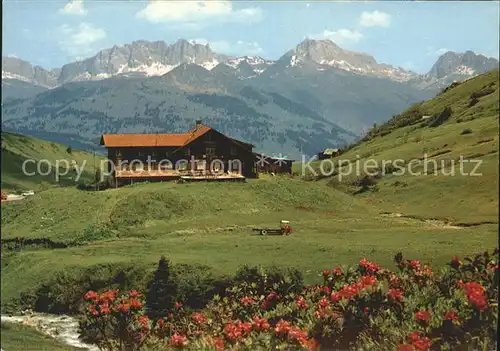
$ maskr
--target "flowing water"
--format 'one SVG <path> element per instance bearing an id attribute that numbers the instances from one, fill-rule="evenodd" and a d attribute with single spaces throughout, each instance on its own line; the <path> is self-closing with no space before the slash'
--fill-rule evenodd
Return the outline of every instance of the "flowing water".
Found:
<path id="1" fill-rule="evenodd" d="M 45 334 L 50 336 L 66 345 L 80 348 L 92 351 L 100 351 L 96 346 L 83 343 L 79 338 L 78 327 L 78 322 L 74 317 L 63 315 L 35 314 L 30 315 L 10 316 L 1 315 L 1 322 L 17 323 L 32 327 Z M 2 349 L 1 351 L 12 351 Z"/>

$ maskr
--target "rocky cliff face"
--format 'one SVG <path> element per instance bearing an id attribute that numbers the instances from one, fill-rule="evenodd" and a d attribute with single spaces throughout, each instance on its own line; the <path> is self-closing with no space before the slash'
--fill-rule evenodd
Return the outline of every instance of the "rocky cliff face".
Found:
<path id="1" fill-rule="evenodd" d="M 71 63 L 63 66 L 58 81 L 59 85 L 72 81 L 108 78 L 115 75 L 140 74 L 144 76 L 155 76 L 165 74 L 181 64 L 196 64 L 208 69 L 215 67 L 218 62 L 216 55 L 207 45 L 193 44 L 181 39 L 171 45 L 169 45 L 162 41 L 153 42 L 143 41 L 136 41 L 129 45 L 118 46 L 100 51 L 97 55 L 83 61 Z"/>
<path id="2" fill-rule="evenodd" d="M 50 71 L 38 66 L 32 66 L 29 62 L 13 57 L 2 57 L 2 80 L 7 79 L 13 79 L 45 87 L 51 87 L 56 85 L 58 75 L 60 71 L 59 69 Z"/>
<path id="3" fill-rule="evenodd" d="M 288 59 L 291 66 L 295 66 L 309 62 L 313 62 L 320 65 L 332 67 L 354 73 L 370 76 L 382 77 L 390 79 L 394 81 L 403 82 L 407 81 L 417 76 L 416 73 L 408 71 L 385 64 L 378 63 L 375 58 L 367 54 L 344 50 L 330 40 L 316 40 L 306 39 L 295 48 L 286 53 L 281 59 Z"/>
<path id="4" fill-rule="evenodd" d="M 493 69 L 498 68 L 499 61 L 493 58 L 489 58 L 483 55 L 477 54 L 471 51 L 467 51 L 464 53 L 457 53 L 449 51 L 442 55 L 436 62 L 428 73 L 428 75 L 439 79 L 441 79 L 451 75 L 456 75 L 471 76 L 484 73 Z"/>
<path id="5" fill-rule="evenodd" d="M 489 58 L 483 55 L 468 51 L 464 53 L 458 53 L 449 51 L 439 57 L 437 61 L 426 75 L 420 76 L 413 79 L 409 83 L 420 89 L 442 89 L 449 86 L 452 82 L 465 80 L 499 67 L 499 61 L 494 58 Z"/>

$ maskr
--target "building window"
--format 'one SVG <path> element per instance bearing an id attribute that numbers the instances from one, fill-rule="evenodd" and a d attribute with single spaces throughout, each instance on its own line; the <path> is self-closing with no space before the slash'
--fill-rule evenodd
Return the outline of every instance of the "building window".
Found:
<path id="1" fill-rule="evenodd" d="M 206 168 L 206 161 L 197 161 L 196 164 L 196 170 L 205 170 Z"/>
<path id="2" fill-rule="evenodd" d="M 211 147 L 207 147 L 209 148 L 206 148 L 206 155 L 209 156 L 215 155 L 215 148 Z"/>
<path id="3" fill-rule="evenodd" d="M 142 151 L 138 151 L 137 155 L 140 157 L 145 155 L 144 154 Z"/>
<path id="4" fill-rule="evenodd" d="M 185 153 L 186 156 L 190 156 L 191 155 L 191 151 L 190 148 L 186 148 Z"/>
<path id="5" fill-rule="evenodd" d="M 116 150 L 116 155 L 117 157 L 121 157 L 122 155 L 121 151 L 120 150 Z"/>

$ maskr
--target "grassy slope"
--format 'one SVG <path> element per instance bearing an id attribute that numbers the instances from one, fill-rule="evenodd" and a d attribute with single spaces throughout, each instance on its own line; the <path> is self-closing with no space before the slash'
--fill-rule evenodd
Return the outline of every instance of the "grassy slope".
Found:
<path id="1" fill-rule="evenodd" d="M 1 323 L 1 348 L 7 351 L 70 351 L 83 350 L 83 349 L 71 347 L 63 345 L 51 337 L 43 334 L 35 330 L 34 328 L 12 323 Z"/>
<path id="2" fill-rule="evenodd" d="M 377 192 L 365 192 L 358 197 L 387 211 L 398 212 L 412 216 L 447 219 L 453 222 L 466 223 L 498 222 L 498 136 L 499 110 L 498 106 L 499 92 L 498 86 L 499 72 L 496 70 L 487 74 L 476 77 L 421 105 L 420 109 L 424 115 L 432 115 L 440 113 L 445 107 L 451 107 L 453 112 L 450 119 L 438 127 L 421 127 L 419 123 L 394 129 L 387 135 L 377 136 L 354 147 L 334 160 L 336 166 L 340 160 L 360 161 L 361 166 L 368 159 L 375 159 L 380 165 L 383 160 L 393 161 L 401 158 L 406 161 L 422 158 L 426 154 L 436 160 L 441 164 L 441 160 L 455 160 L 455 176 L 445 176 L 440 173 L 415 176 L 407 174 L 402 176 L 386 175 L 377 183 Z M 466 159 L 474 159 L 483 161 L 478 170 L 483 175 L 476 177 L 460 175 L 458 161 L 461 155 Z M 351 182 L 359 177 L 354 174 L 341 180 L 336 176 L 321 180 L 337 188 L 349 191 Z M 496 90 L 489 95 L 481 97 L 475 106 L 469 107 L 470 95 L 489 86 Z M 465 164 L 464 169 L 468 174 L 474 166 L 470 164 Z M 414 172 L 423 171 L 423 165 L 414 168 Z M 462 131 L 470 129 L 473 133 L 461 135 Z M 313 168 L 318 169 L 319 163 L 315 162 Z M 302 167 L 297 165 L 297 171 Z"/>
<path id="3" fill-rule="evenodd" d="M 485 249 L 495 245 L 494 226 L 453 230 L 414 220 L 380 216 L 377 209 L 335 189 L 327 188 L 324 184 L 298 180 L 265 178 L 247 183 L 155 183 L 98 192 L 84 192 L 71 188 L 49 189 L 26 201 L 12 204 L 2 210 L 2 226 L 4 240 L 15 237 L 50 238 L 55 241 L 72 241 L 89 242 L 82 246 L 51 250 L 46 249 L 24 250 L 10 255 L 2 270 L 2 299 L 7 300 L 18 296 L 21 291 L 38 286 L 48 279 L 57 271 L 82 268 L 107 263 L 133 264 L 146 270 L 152 270 L 161 255 L 165 255 L 175 263 L 199 263 L 211 266 L 216 273 L 233 273 L 241 265 L 275 265 L 300 268 L 308 281 L 315 281 L 318 268 L 344 264 L 355 264 L 363 255 L 385 265 L 390 265 L 393 254 L 401 250 L 406 255 L 423 259 L 436 264 L 442 264 L 455 254 L 476 252 L 477 248 Z M 251 227 L 277 227 L 282 219 L 291 220 L 295 231 L 290 237 L 273 236 L 263 237 L 251 231 Z"/>
<path id="4" fill-rule="evenodd" d="M 28 136 L 11 133 L 2 132 L 1 136 L 2 142 L 2 189 L 15 190 L 40 190 L 55 184 L 55 166 L 57 160 L 66 160 L 70 163 L 73 159 L 80 168 L 85 162 L 86 166 L 79 182 L 84 182 L 92 179 L 93 165 L 94 159 L 91 153 L 73 150 L 71 154 L 67 154 L 67 146 L 51 142 Z M 52 172 L 45 176 L 38 174 L 31 176 L 24 175 L 22 167 L 23 163 L 27 159 L 38 161 L 44 159 L 49 161 L 52 166 Z M 69 172 L 67 175 L 62 175 L 59 181 L 59 185 L 75 185 L 76 173 Z M 37 168 L 33 163 L 28 163 L 25 169 L 29 172 L 36 172 Z M 61 161 L 59 165 L 64 166 L 60 169 L 61 175 L 65 170 L 65 164 Z M 42 164 L 41 169 L 44 173 L 48 171 L 47 166 Z M 96 160 L 97 166 L 102 156 L 97 155 Z"/>
<path id="5" fill-rule="evenodd" d="M 483 177 L 403 176 L 386 175 L 378 183 L 378 191 L 352 196 L 342 191 L 353 189 L 345 182 L 338 182 L 332 178 L 314 182 L 296 179 L 265 177 L 245 184 L 229 183 L 195 183 L 187 184 L 165 183 L 144 184 L 99 192 L 83 192 L 72 187 L 47 189 L 26 200 L 2 207 L 2 232 L 4 240 L 17 237 L 44 238 L 69 243 L 76 241 L 84 245 L 62 249 L 26 249 L 4 255 L 2 262 L 2 301 L 18 297 L 21 292 L 35 288 L 59 271 L 77 271 L 100 264 L 134 264 L 138 269 L 153 270 L 161 254 L 165 255 L 175 263 L 199 263 L 209 265 L 218 273 L 232 273 L 241 265 L 277 265 L 302 269 L 308 282 L 317 279 L 317 270 L 340 264 L 355 264 L 363 255 L 384 265 L 391 265 L 392 255 L 397 252 L 435 264 L 442 264 L 454 255 L 466 255 L 496 246 L 498 230 L 494 224 L 459 229 L 412 219 L 382 216 L 381 211 L 401 212 L 408 215 L 449 218 L 457 222 L 496 221 L 498 200 L 497 185 L 498 154 L 492 152 L 498 147 L 498 92 L 482 97 L 476 107 L 466 108 L 471 93 L 498 79 L 497 73 L 476 78 L 423 105 L 427 114 L 438 113 L 446 106 L 452 106 L 454 113 L 447 123 L 433 129 L 416 125 L 397 129 L 382 137 L 377 137 L 348 151 L 341 157 L 355 159 L 357 154 L 378 159 L 417 158 L 423 154 L 451 150 L 442 157 L 481 154 Z M 290 237 L 272 236 L 262 237 L 251 231 L 251 227 L 277 227 L 282 219 L 291 220 L 295 231 Z M 471 134 L 460 135 L 465 128 L 473 129 Z M 407 186 L 395 186 L 396 181 Z"/>

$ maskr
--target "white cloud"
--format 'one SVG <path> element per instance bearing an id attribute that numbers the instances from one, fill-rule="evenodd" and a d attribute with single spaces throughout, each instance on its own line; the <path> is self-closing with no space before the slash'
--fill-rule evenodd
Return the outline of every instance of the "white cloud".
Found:
<path id="1" fill-rule="evenodd" d="M 78 26 L 74 27 L 67 25 L 62 25 L 57 32 L 61 37 L 59 40 L 59 47 L 73 57 L 80 58 L 84 55 L 92 54 L 94 50 L 93 48 L 93 44 L 107 37 L 107 34 L 103 29 L 94 27 L 90 24 L 86 23 L 82 23 Z"/>
<path id="2" fill-rule="evenodd" d="M 358 31 L 354 30 L 354 31 L 347 29 L 340 29 L 335 31 L 325 30 L 318 34 L 310 36 L 313 38 L 327 39 L 331 40 L 337 44 L 341 45 L 348 44 L 353 44 L 359 42 L 363 38 L 363 34 Z"/>
<path id="3" fill-rule="evenodd" d="M 389 14 L 382 12 L 378 11 L 375 11 L 371 12 L 362 12 L 362 13 L 360 17 L 359 24 L 364 27 L 389 27 L 391 23 L 391 17 Z"/>
<path id="4" fill-rule="evenodd" d="M 75 15 L 86 15 L 87 11 L 84 7 L 83 0 L 72 0 L 64 6 L 65 7 L 60 10 L 61 13 Z"/>
<path id="5" fill-rule="evenodd" d="M 417 71 L 419 68 L 419 66 L 412 61 L 406 61 L 400 66 L 403 68 L 410 71 Z"/>
<path id="6" fill-rule="evenodd" d="M 425 55 L 426 56 L 431 56 L 433 57 L 440 56 L 449 51 L 451 50 L 444 48 L 435 49 L 431 47 L 428 47 L 426 51 L 427 51 Z"/>
<path id="7" fill-rule="evenodd" d="M 223 40 L 215 41 L 211 41 L 204 39 L 194 39 L 189 41 L 192 43 L 196 43 L 204 45 L 208 44 L 212 50 L 219 54 L 236 55 L 240 56 L 249 55 L 259 55 L 263 53 L 262 47 L 256 42 L 251 42 L 243 41 L 239 40 L 235 42 L 231 42 Z"/>
<path id="8" fill-rule="evenodd" d="M 254 7 L 250 7 L 237 10 L 234 9 L 231 1 L 186 1 L 182 2 L 169 0 L 170 1 L 149 1 L 148 5 L 136 14 L 138 18 L 146 20 L 153 23 L 184 23 L 199 28 L 210 24 L 224 22 L 238 22 L 249 23 L 258 21 L 262 19 L 262 12 L 260 8 Z"/>

